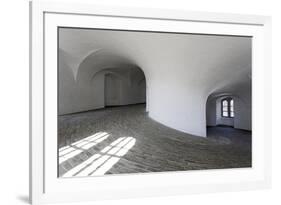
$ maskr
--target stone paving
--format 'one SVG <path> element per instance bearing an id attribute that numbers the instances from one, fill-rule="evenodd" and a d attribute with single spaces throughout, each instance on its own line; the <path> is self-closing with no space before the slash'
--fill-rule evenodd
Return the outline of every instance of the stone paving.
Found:
<path id="1" fill-rule="evenodd" d="M 99 110 L 59 116 L 58 125 L 59 163 L 59 176 L 63 177 L 94 176 L 108 174 L 137 173 L 191 170 L 211 169 L 234 168 L 251 167 L 252 162 L 251 155 L 251 132 L 239 130 L 227 127 L 212 127 L 207 129 L 208 137 L 204 138 L 187 134 L 167 127 L 149 118 L 144 105 L 136 105 L 134 106 L 129 106 L 108 108 Z"/>

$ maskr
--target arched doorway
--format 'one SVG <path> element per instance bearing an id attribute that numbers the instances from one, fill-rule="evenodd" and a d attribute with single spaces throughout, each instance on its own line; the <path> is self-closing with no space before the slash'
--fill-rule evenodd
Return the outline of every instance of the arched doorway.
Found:
<path id="1" fill-rule="evenodd" d="M 140 68 L 136 67 L 130 68 L 115 68 L 110 68 L 104 69 L 96 74 L 104 76 L 104 107 L 113 106 L 119 106 L 139 104 L 146 104 L 146 82 L 145 77 L 143 72 Z M 94 76 L 93 81 L 98 80 Z"/>
<path id="2" fill-rule="evenodd" d="M 121 103 L 121 80 L 115 75 L 111 73 L 107 73 L 104 77 L 104 105 L 105 107 L 109 106 L 113 106 L 120 105 Z"/>
<path id="3" fill-rule="evenodd" d="M 227 126 L 234 127 L 234 115 L 235 117 L 234 110 L 234 97 L 230 95 L 218 95 L 214 96 L 210 96 L 207 101 L 206 106 L 206 123 L 207 127 L 210 126 Z"/>

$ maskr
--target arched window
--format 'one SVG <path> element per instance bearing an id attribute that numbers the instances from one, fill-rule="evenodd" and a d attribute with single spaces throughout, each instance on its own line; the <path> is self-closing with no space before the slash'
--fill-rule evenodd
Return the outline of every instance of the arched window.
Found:
<path id="1" fill-rule="evenodd" d="M 225 98 L 221 100 L 221 113 L 222 117 L 226 117 L 233 118 L 234 116 L 234 102 L 233 98 L 227 97 L 229 98 Z"/>

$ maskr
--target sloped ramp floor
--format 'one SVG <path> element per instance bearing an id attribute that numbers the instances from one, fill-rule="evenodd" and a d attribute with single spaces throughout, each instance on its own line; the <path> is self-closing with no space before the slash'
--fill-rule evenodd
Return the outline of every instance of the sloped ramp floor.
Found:
<path id="1" fill-rule="evenodd" d="M 187 134 L 167 127 L 149 118 L 144 105 L 135 105 L 133 106 L 125 106 L 59 116 L 58 123 L 58 140 L 59 146 L 58 155 L 59 177 L 99 176 L 106 174 L 139 173 L 190 170 L 236 168 L 251 167 L 251 132 L 239 130 L 227 127 L 212 127 L 208 128 L 208 137 L 204 138 Z"/>

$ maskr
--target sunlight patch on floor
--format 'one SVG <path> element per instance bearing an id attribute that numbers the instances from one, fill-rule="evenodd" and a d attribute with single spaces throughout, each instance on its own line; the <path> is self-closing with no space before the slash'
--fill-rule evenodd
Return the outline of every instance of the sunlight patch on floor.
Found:
<path id="1" fill-rule="evenodd" d="M 107 132 L 99 132 L 95 134 L 83 139 L 71 144 L 72 145 L 65 146 L 59 149 L 59 164 L 60 164 L 71 158 L 72 158 L 86 150 L 94 146 L 103 141 L 110 136 L 109 135 Z"/>
<path id="2" fill-rule="evenodd" d="M 82 163 L 67 172 L 62 176 L 64 177 L 81 176 L 92 176 L 103 175 L 113 167 L 121 158 L 123 156 L 134 146 L 136 141 L 135 138 L 131 137 L 121 137 L 116 140 L 109 145 L 107 146 L 98 153 L 94 155 Z"/>

